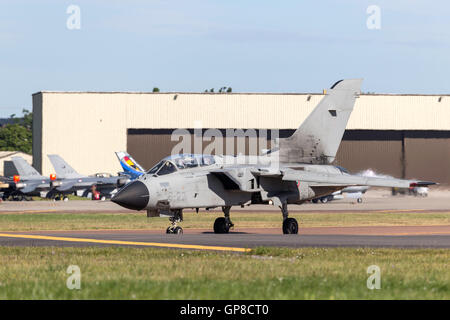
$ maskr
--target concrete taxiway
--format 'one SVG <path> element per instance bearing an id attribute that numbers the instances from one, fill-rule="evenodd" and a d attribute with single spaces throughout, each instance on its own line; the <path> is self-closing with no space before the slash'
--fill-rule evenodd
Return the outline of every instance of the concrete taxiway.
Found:
<path id="1" fill-rule="evenodd" d="M 251 248 L 262 246 L 287 247 L 295 248 L 302 247 L 386 247 L 409 248 L 450 248 L 450 226 L 384 227 L 349 227 L 343 228 L 329 227 L 303 228 L 298 235 L 281 235 L 279 229 L 237 229 L 227 234 L 215 234 L 209 230 L 197 229 L 187 229 L 184 235 L 167 235 L 159 230 L 112 230 L 90 231 L 57 231 L 25 232 L 6 232 L 0 233 L 0 245 L 7 246 L 112 246 L 161 247 L 172 248 L 244 252 Z"/>
<path id="2" fill-rule="evenodd" d="M 385 189 L 379 190 L 369 190 L 363 197 L 363 203 L 357 203 L 355 199 L 346 198 L 341 200 L 337 200 L 324 204 L 320 203 L 316 204 L 311 203 L 307 203 L 300 205 L 289 205 L 289 212 L 357 212 L 371 211 L 382 212 L 387 211 L 391 212 L 412 211 L 430 211 L 450 211 L 450 190 L 433 190 L 428 197 L 400 196 L 391 196 L 390 191 Z M 31 213 L 59 212 L 66 213 L 93 213 L 98 212 L 107 213 L 136 212 L 136 211 L 125 209 L 110 201 L 72 200 L 67 202 L 61 201 L 24 201 L 20 202 L 10 201 L 5 201 L 0 203 L 0 213 L 12 213 L 16 212 Z M 233 206 L 232 211 L 236 211 L 253 213 L 266 212 L 275 212 L 279 213 L 280 209 L 274 206 L 266 205 L 253 205 L 242 208 Z M 215 211 L 221 211 L 218 207 Z"/>
<path id="3" fill-rule="evenodd" d="M 320 227 L 300 228 L 298 235 L 283 235 L 280 228 L 236 229 L 227 234 L 215 234 L 209 229 L 185 229 L 184 235 L 166 235 L 163 230 L 114 230 L 3 232 L 0 225 L 0 246 L 117 246 L 156 247 L 245 252 L 252 248 L 262 246 L 285 247 L 385 247 L 408 248 L 450 248 L 450 222 L 442 225 L 434 226 L 394 226 Z M 325 213 L 336 212 L 384 212 L 388 213 L 407 212 L 417 212 L 426 214 L 430 212 L 450 212 L 450 193 L 446 191 L 435 192 L 426 198 L 406 196 L 390 197 L 389 192 L 375 190 L 369 192 L 364 198 L 364 202 L 360 204 L 352 199 L 346 199 L 324 204 L 308 204 L 290 207 L 291 212 Z M 83 200 L 85 201 L 53 202 L 43 201 L 21 202 L 4 202 L 0 204 L 0 214 L 14 213 L 79 212 L 87 213 L 104 212 L 136 212 L 124 209 L 108 201 L 102 202 Z M 235 210 L 255 213 L 255 220 L 258 212 L 272 212 L 279 215 L 278 208 L 267 206 L 253 206 L 244 208 L 236 208 Z"/>

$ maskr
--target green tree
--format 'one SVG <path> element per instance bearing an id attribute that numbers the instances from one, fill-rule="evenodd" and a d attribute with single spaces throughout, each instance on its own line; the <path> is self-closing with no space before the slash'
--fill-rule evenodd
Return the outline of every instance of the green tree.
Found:
<path id="1" fill-rule="evenodd" d="M 10 117 L 15 121 L 11 124 L 8 124 L 1 128 L 0 129 L 0 151 L 21 151 L 30 154 L 32 153 L 32 113 L 25 109 L 22 110 L 23 116 L 22 118 L 17 118 L 14 114 Z"/>

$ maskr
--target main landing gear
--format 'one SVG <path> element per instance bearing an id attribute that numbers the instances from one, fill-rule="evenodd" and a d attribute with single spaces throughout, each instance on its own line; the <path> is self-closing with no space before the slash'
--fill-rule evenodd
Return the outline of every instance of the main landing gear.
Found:
<path id="1" fill-rule="evenodd" d="M 177 226 L 178 223 L 182 221 L 183 221 L 183 216 L 182 211 L 183 210 L 179 209 L 174 212 L 174 216 L 169 218 L 171 225 L 167 228 L 166 233 L 169 234 L 176 234 L 180 235 L 183 234 L 183 229 L 179 226 Z"/>
<path id="2" fill-rule="evenodd" d="M 298 234 L 298 224 L 297 220 L 293 218 L 289 218 L 288 215 L 287 203 L 283 203 L 281 207 L 281 209 L 283 217 L 283 223 L 282 227 L 283 231 L 283 234 Z"/>
<path id="3" fill-rule="evenodd" d="M 230 228 L 234 227 L 234 225 L 231 221 L 230 216 L 230 212 L 231 206 L 225 206 L 221 208 L 224 213 L 224 217 L 220 217 L 215 220 L 214 225 L 214 233 L 219 234 L 229 233 Z"/>

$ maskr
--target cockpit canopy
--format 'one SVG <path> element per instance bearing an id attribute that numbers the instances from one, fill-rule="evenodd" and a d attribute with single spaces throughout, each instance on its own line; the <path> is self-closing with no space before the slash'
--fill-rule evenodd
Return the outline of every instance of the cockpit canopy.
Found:
<path id="1" fill-rule="evenodd" d="M 214 156 L 210 155 L 192 154 L 178 154 L 169 156 L 163 159 L 148 171 L 147 170 L 147 174 L 164 175 L 172 173 L 178 170 L 181 170 L 193 168 L 200 166 L 207 166 L 215 164 Z"/>

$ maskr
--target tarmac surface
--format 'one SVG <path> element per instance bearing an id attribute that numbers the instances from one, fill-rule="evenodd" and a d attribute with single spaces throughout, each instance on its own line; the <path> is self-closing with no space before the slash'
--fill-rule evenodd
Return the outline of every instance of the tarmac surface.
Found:
<path id="1" fill-rule="evenodd" d="M 284 247 L 365 247 L 408 248 L 450 248 L 450 220 L 448 225 L 430 226 L 379 226 L 357 227 L 320 227 L 300 228 L 298 235 L 282 235 L 281 228 L 270 228 L 236 229 L 227 234 L 214 234 L 210 229 L 185 229 L 184 235 L 167 235 L 164 230 L 115 230 L 4 232 L 0 231 L 0 246 L 119 246 L 154 247 L 245 252 L 252 248 L 261 246 Z M 450 212 L 450 191 L 440 191 L 426 198 L 408 196 L 390 197 L 388 192 L 375 190 L 365 195 L 363 203 L 358 204 L 352 199 L 344 199 L 325 204 L 307 204 L 290 208 L 291 212 L 349 212 L 424 212 Z M 107 201 L 101 202 L 83 200 L 81 201 L 57 202 L 40 201 L 22 202 L 0 202 L 0 214 L 4 213 L 87 212 L 132 212 Z M 238 211 L 258 212 L 269 211 L 279 215 L 278 209 L 270 206 L 253 206 L 246 208 L 237 208 Z"/>
<path id="2" fill-rule="evenodd" d="M 266 230 L 238 229 L 227 234 L 216 234 L 208 230 L 188 230 L 182 235 L 167 235 L 160 231 L 136 230 L 84 231 L 69 231 L 15 232 L 8 232 L 0 233 L 0 246 L 108 246 L 112 245 L 146 247 L 168 247 L 173 248 L 246 252 L 248 248 L 252 248 L 261 246 L 284 247 L 296 248 L 301 247 L 376 247 L 417 248 L 450 248 L 450 226 L 441 226 L 438 228 L 428 227 L 428 234 L 419 227 L 413 227 L 418 230 L 403 230 L 399 227 L 393 227 L 400 233 L 396 233 L 388 227 L 383 227 L 379 235 L 365 234 L 356 228 L 361 234 L 352 234 L 352 230 L 334 232 L 333 228 L 327 232 L 321 228 L 316 233 L 313 227 L 302 231 L 297 235 L 282 235 L 279 229 Z"/>
<path id="3" fill-rule="evenodd" d="M 450 190 L 436 190 L 430 191 L 429 197 L 400 196 L 391 196 L 389 190 L 369 190 L 363 197 L 363 203 L 357 203 L 355 199 L 346 198 L 341 200 L 337 200 L 324 204 L 320 203 L 316 204 L 311 203 L 307 203 L 300 205 L 289 205 L 289 212 L 338 212 L 345 211 L 350 212 L 355 211 L 360 212 L 371 211 L 375 211 L 379 212 L 384 211 L 429 211 L 431 212 L 444 211 L 450 212 Z M 20 202 L 10 201 L 4 201 L 0 203 L 0 213 L 17 212 L 37 212 L 52 212 L 75 213 L 79 212 L 88 213 L 103 212 L 101 213 L 137 212 L 135 211 L 126 209 L 110 201 L 75 200 L 65 201 L 24 201 Z M 232 211 L 249 212 L 259 213 L 260 212 L 280 212 L 280 209 L 274 206 L 266 205 L 254 205 L 242 208 L 233 206 Z M 219 207 L 212 211 L 220 211 Z"/>

